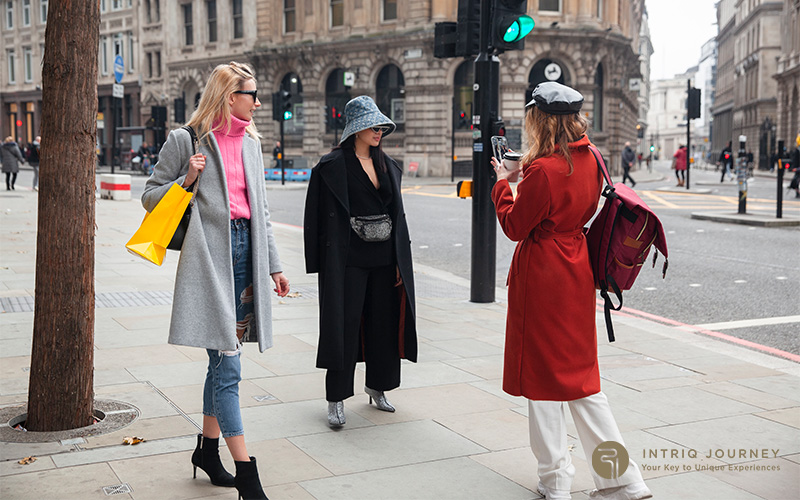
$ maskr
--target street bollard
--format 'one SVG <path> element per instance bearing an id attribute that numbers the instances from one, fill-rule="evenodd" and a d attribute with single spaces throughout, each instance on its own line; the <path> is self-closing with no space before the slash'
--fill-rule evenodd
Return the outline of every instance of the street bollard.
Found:
<path id="1" fill-rule="evenodd" d="M 739 188 L 739 195 L 738 214 L 746 214 L 747 192 L 747 163 L 746 140 L 746 136 L 740 134 L 739 139 L 739 150 L 737 160 L 737 176 Z"/>
<path id="2" fill-rule="evenodd" d="M 126 174 L 100 174 L 100 195 L 101 199 L 105 199 L 125 201 L 131 200 L 131 176 Z"/>

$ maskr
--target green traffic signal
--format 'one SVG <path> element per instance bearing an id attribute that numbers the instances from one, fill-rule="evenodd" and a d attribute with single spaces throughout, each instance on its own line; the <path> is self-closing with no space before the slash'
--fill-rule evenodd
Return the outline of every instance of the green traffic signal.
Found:
<path id="1" fill-rule="evenodd" d="M 284 121 L 292 119 L 293 115 L 294 114 L 290 111 L 286 111 L 283 113 L 283 117 Z"/>
<path id="2" fill-rule="evenodd" d="M 655 146 L 653 145 L 650 146 L 650 150 L 652 153 L 655 149 Z"/>
<path id="3" fill-rule="evenodd" d="M 533 19 L 529 16 L 523 15 L 515 19 L 506 30 L 503 36 L 503 41 L 507 43 L 513 43 L 517 42 L 529 34 L 533 29 L 535 24 Z"/>

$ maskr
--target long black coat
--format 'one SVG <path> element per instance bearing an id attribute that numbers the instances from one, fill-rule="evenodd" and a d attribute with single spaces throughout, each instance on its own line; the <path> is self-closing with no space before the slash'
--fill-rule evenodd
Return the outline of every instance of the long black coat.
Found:
<path id="1" fill-rule="evenodd" d="M 304 234 L 306 269 L 308 273 L 318 273 L 320 318 L 320 334 L 316 367 L 337 370 L 343 369 L 344 319 L 344 279 L 350 235 L 350 219 L 346 167 L 343 150 L 338 149 L 326 154 L 313 169 L 309 183 L 305 207 L 304 224 Z M 401 358 L 417 362 L 417 339 L 416 335 L 414 281 L 409 234 L 401 194 L 401 182 L 402 172 L 394 160 L 385 155 L 385 160 L 394 195 L 388 208 L 393 224 L 393 237 L 397 263 L 403 283 L 398 289 L 398 299 L 402 305 L 404 295 L 405 308 L 401 313 L 398 327 L 399 349 Z"/>

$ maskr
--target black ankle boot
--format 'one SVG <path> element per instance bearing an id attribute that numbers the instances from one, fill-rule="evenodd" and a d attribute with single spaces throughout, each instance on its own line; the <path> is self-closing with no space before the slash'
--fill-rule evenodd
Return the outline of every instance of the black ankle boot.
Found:
<path id="1" fill-rule="evenodd" d="M 250 456 L 250 462 L 245 462 L 235 461 L 236 471 L 235 482 L 235 486 L 239 494 L 238 500 L 268 500 L 268 498 L 264 493 L 260 481 L 257 469 L 255 457 Z"/>
<path id="2" fill-rule="evenodd" d="M 232 487 L 235 485 L 234 477 L 224 469 L 219 456 L 219 439 L 211 439 L 198 434 L 197 439 L 197 446 L 192 456 L 191 461 L 194 467 L 193 473 L 193 477 L 196 478 L 196 471 L 198 467 L 202 470 L 207 473 L 212 483 L 217 486 Z"/>

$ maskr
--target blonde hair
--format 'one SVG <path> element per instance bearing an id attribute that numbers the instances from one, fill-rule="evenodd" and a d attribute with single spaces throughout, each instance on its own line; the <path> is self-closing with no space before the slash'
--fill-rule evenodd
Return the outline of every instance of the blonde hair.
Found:
<path id="1" fill-rule="evenodd" d="M 9 136 L 4 139 L 5 144 L 6 143 L 13 142 L 13 137 L 11 136 Z"/>
<path id="2" fill-rule="evenodd" d="M 573 173 L 574 168 L 568 144 L 577 141 L 587 132 L 588 122 L 580 113 L 563 115 L 548 114 L 540 110 L 535 106 L 531 106 L 526 114 L 524 129 L 527 143 L 529 148 L 522 158 L 523 165 L 527 165 L 539 158 L 550 156 L 556 153 L 556 144 L 559 148 L 557 154 L 562 155 L 569 165 L 569 175 Z"/>
<path id="3" fill-rule="evenodd" d="M 202 94 L 197 108 L 192 114 L 186 125 L 191 126 L 196 132 L 200 141 L 207 140 L 208 135 L 216 130 L 229 130 L 231 125 L 231 113 L 228 99 L 231 93 L 238 90 L 249 80 L 256 80 L 254 71 L 249 65 L 235 62 L 218 65 L 212 72 Z M 255 122 L 251 120 L 250 124 L 246 127 L 246 131 L 255 138 L 261 137 L 256 128 Z M 219 119 L 219 123 L 215 130 L 214 123 Z"/>

